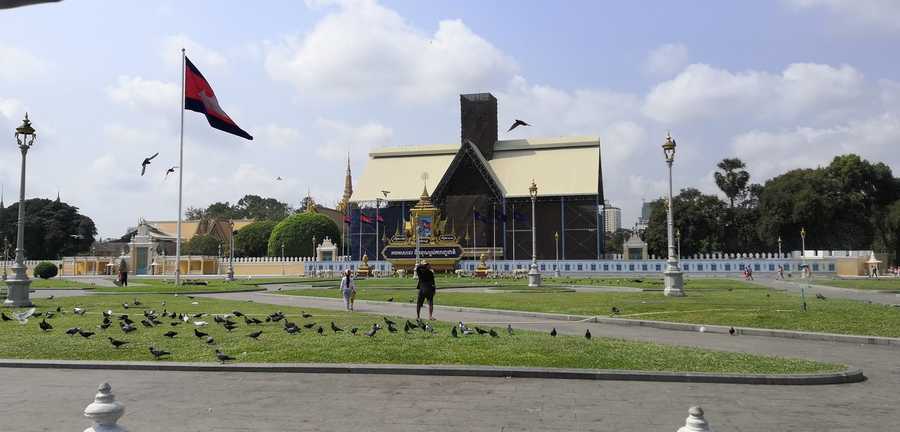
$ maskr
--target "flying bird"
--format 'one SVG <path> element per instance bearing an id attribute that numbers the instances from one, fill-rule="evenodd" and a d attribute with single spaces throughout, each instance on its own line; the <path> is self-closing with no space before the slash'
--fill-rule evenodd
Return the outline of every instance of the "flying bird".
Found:
<path id="1" fill-rule="evenodd" d="M 166 177 L 170 174 L 174 173 L 177 168 L 179 168 L 178 166 L 174 166 L 167 169 L 167 170 L 164 177 L 164 180 L 168 178 Z"/>
<path id="2" fill-rule="evenodd" d="M 151 164 L 151 162 L 154 158 L 158 156 L 158 152 L 153 155 L 149 157 L 144 159 L 142 163 L 142 167 L 141 176 L 145 174 L 147 166 Z"/>
<path id="3" fill-rule="evenodd" d="M 509 132 L 516 128 L 520 126 L 530 126 L 530 124 L 529 124 L 524 121 L 517 119 L 516 118 L 514 122 L 510 127 L 507 132 Z"/>
<path id="4" fill-rule="evenodd" d="M 127 344 L 130 342 L 125 341 L 117 340 L 111 337 L 107 337 L 112 345 L 117 349 L 122 346 Z"/>
<path id="5" fill-rule="evenodd" d="M 278 181 L 282 181 L 283 179 L 283 178 L 279 176 L 274 180 Z"/>
<path id="6" fill-rule="evenodd" d="M 33 308 L 33 307 L 23 312 L 13 312 L 13 316 L 19 323 L 23 325 L 27 323 L 29 318 L 35 313 L 36 309 L 37 308 Z"/>

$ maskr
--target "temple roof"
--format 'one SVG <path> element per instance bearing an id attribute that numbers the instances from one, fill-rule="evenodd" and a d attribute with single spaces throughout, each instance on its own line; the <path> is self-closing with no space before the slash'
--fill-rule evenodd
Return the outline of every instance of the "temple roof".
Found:
<path id="1" fill-rule="evenodd" d="M 540 196 L 599 195 L 600 182 L 600 140 L 595 137 L 561 137 L 563 138 L 507 140 L 496 143 L 492 160 L 480 159 L 495 177 L 506 198 L 527 197 L 532 178 L 537 182 Z M 426 185 L 432 188 L 440 182 L 461 146 L 454 144 L 377 149 L 369 154 L 369 159 L 351 201 L 356 203 L 373 201 L 377 198 L 383 198 L 382 190 L 390 191 L 388 199 L 392 201 L 415 201 L 419 199 L 423 185 L 422 174 L 427 174 Z"/>

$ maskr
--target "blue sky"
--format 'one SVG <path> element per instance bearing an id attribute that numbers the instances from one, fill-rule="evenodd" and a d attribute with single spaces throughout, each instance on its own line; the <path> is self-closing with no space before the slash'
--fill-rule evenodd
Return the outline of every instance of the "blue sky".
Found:
<path id="1" fill-rule="evenodd" d="M 0 11 L 0 130 L 12 131 L 28 109 L 41 137 L 30 155 L 28 196 L 53 197 L 57 192 L 96 221 L 102 236 L 117 236 L 140 219 L 175 219 L 177 183 L 162 176 L 166 167 L 177 164 L 181 45 L 214 87 L 224 109 L 257 139 L 250 143 L 208 128 L 202 116 L 186 112 L 186 205 L 203 206 L 215 201 L 235 201 L 247 192 L 272 196 L 296 205 L 308 189 L 320 201 L 332 205 L 342 192 L 344 160 L 348 151 L 358 179 L 368 151 L 376 147 L 458 142 L 458 93 L 490 91 L 499 98 L 501 126 L 517 117 L 535 124 L 500 138 L 594 135 L 602 139 L 606 196 L 623 210 L 626 227 L 638 215 L 641 199 L 652 199 L 664 192 L 664 167 L 659 147 L 669 129 L 679 143 L 675 183 L 715 192 L 711 177 L 716 160 L 737 156 L 747 161 L 754 181 L 760 182 L 789 168 L 822 165 L 839 153 L 857 152 L 897 168 L 900 157 L 900 82 L 893 53 L 900 37 L 900 3 L 880 0 L 793 0 L 758 2 L 403 1 L 329 0 L 248 2 L 232 1 L 160 2 L 65 0 L 61 3 Z M 0 179 L 10 203 L 18 186 L 18 153 L 11 138 L 0 149 Z M 149 176 L 139 177 L 139 160 L 160 151 Z"/>

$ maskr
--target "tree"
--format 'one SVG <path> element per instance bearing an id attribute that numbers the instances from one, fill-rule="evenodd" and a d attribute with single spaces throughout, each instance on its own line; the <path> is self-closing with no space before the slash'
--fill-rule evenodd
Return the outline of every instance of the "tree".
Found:
<path id="1" fill-rule="evenodd" d="M 604 234 L 605 238 L 605 243 L 604 254 L 623 254 L 623 246 L 628 237 L 632 234 L 631 230 L 621 228 L 611 233 L 607 232 Z"/>
<path id="2" fill-rule="evenodd" d="M 717 166 L 721 171 L 714 172 L 715 181 L 718 186 L 730 201 L 730 208 L 734 208 L 735 199 L 744 195 L 748 183 L 751 175 L 745 170 L 745 163 L 737 158 L 726 158 L 719 162 Z"/>
<path id="3" fill-rule="evenodd" d="M 54 259 L 64 256 L 70 256 L 89 250 L 97 232 L 93 221 L 88 217 L 78 213 L 78 209 L 63 202 L 53 200 L 34 198 L 25 201 L 25 230 L 24 245 L 27 259 Z M 18 202 L 4 209 L 0 209 L 0 243 L 4 237 L 9 240 L 10 244 L 15 245 L 17 229 L 16 224 L 18 217 Z"/>
<path id="4" fill-rule="evenodd" d="M 309 257 L 314 255 L 313 237 L 320 241 L 327 236 L 338 245 L 340 241 L 340 231 L 335 223 L 327 216 L 317 213 L 297 213 L 279 222 L 273 229 L 268 242 L 268 256 L 281 256 L 281 244 L 285 245 L 284 252 L 286 256 Z"/>
<path id="5" fill-rule="evenodd" d="M 682 190 L 677 196 L 673 197 L 674 217 L 674 227 L 680 231 L 681 254 L 686 256 L 698 253 L 709 253 L 723 251 L 723 233 L 722 226 L 726 218 L 725 203 L 715 196 L 702 194 L 698 189 L 688 188 Z M 648 243 L 648 253 L 662 257 L 668 255 L 667 219 L 666 200 L 660 199 L 651 203 L 652 209 L 650 222 L 645 232 L 644 240 Z"/>
<path id="6" fill-rule="evenodd" d="M 266 256 L 268 246 L 268 242 L 272 232 L 277 223 L 276 221 L 268 220 L 263 220 L 252 223 L 240 229 L 235 235 L 235 254 L 239 256 L 248 257 L 255 257 Z"/>
<path id="7" fill-rule="evenodd" d="M 191 220 L 208 219 L 243 219 L 266 220 L 281 220 L 291 213 L 292 209 L 288 204 L 279 201 L 273 198 L 263 198 L 257 195 L 246 195 L 233 205 L 228 202 L 215 202 L 204 209 L 189 207 L 185 213 L 185 217 Z"/>
<path id="8" fill-rule="evenodd" d="M 900 262 L 900 200 L 893 203 L 888 209 L 885 216 L 885 223 L 884 223 L 886 231 L 884 237 L 887 240 L 884 245 L 887 250 L 891 251 L 893 258 L 895 264 Z"/>
<path id="9" fill-rule="evenodd" d="M 221 244 L 219 240 L 212 236 L 208 235 L 196 235 L 183 245 L 183 253 L 186 255 L 196 255 L 217 256 L 219 252 L 219 248 Z M 223 254 L 225 251 L 224 244 L 222 250 Z"/>

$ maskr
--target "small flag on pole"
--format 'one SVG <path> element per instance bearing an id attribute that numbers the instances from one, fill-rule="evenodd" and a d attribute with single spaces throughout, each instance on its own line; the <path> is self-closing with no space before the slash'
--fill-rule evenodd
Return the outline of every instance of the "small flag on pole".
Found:
<path id="1" fill-rule="evenodd" d="M 370 217 L 364 214 L 360 213 L 360 220 L 362 223 L 371 224 L 373 223 L 373 219 Z"/>
<path id="2" fill-rule="evenodd" d="M 345 215 L 344 218 L 344 223 L 347 224 L 351 224 L 351 219 L 349 215 Z"/>
<path id="3" fill-rule="evenodd" d="M 376 218 L 377 221 L 381 223 L 384 223 L 384 219 L 382 215 L 380 214 L 378 214 Z"/>
<path id="4" fill-rule="evenodd" d="M 190 60 L 185 57 L 185 84 L 184 95 L 185 99 L 184 108 L 186 109 L 205 114 L 208 121 L 212 127 L 228 133 L 236 135 L 249 140 L 254 138 L 242 129 L 222 110 L 210 85 L 199 71 Z"/>

